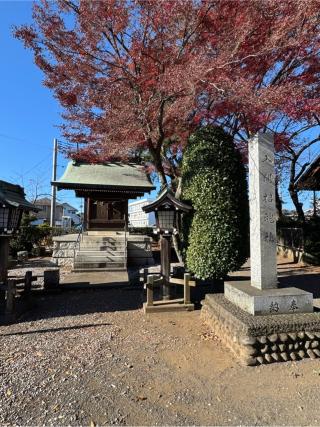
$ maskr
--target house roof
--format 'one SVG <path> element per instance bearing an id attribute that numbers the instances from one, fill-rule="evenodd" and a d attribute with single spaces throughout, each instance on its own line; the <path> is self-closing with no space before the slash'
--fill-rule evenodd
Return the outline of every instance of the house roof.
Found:
<path id="1" fill-rule="evenodd" d="M 131 164 L 112 163 L 104 164 L 93 164 L 69 162 L 63 175 L 59 180 L 52 183 L 54 185 L 59 189 L 86 189 L 112 191 L 123 190 L 128 190 L 145 192 L 149 192 L 155 188 L 149 180 L 142 167 L 137 165 Z"/>
<path id="2" fill-rule="evenodd" d="M 25 199 L 25 195 L 24 190 L 21 186 L 10 183 L 0 180 L 0 203 L 9 206 L 16 208 L 22 209 L 26 211 L 39 211 L 36 207 Z"/>
<path id="3" fill-rule="evenodd" d="M 45 198 L 38 199 L 33 203 L 37 206 L 51 206 L 51 200 L 49 198 L 45 197 Z M 63 206 L 60 203 L 56 202 L 56 207 Z"/>
<path id="4" fill-rule="evenodd" d="M 320 154 L 309 166 L 298 179 L 296 182 L 296 185 L 299 190 L 308 190 L 319 191 L 320 189 Z"/>
<path id="5" fill-rule="evenodd" d="M 69 204 L 70 203 L 65 202 L 63 204 L 62 202 L 62 206 L 65 208 L 71 208 L 73 210 L 77 211 L 78 209 Z"/>

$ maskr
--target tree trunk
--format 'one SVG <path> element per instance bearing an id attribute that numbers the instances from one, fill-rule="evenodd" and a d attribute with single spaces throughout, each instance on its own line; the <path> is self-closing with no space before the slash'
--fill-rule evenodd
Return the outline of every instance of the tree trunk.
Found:
<path id="1" fill-rule="evenodd" d="M 161 154 L 161 144 L 157 144 L 158 148 L 155 148 L 151 139 L 149 138 L 147 142 L 148 142 L 148 147 L 153 160 L 156 171 L 158 175 L 161 186 L 163 188 L 166 184 L 167 186 L 167 181 L 166 177 L 162 163 Z"/>
<path id="2" fill-rule="evenodd" d="M 299 202 L 298 193 L 296 189 L 295 190 L 294 185 L 290 184 L 288 190 L 291 198 L 296 210 L 298 216 L 298 220 L 304 223 L 305 221 L 305 217 L 304 212 L 302 207 L 302 203 Z"/>
<path id="3" fill-rule="evenodd" d="M 296 164 L 298 160 L 298 156 L 294 154 L 294 155 L 291 161 L 290 174 L 290 181 L 288 189 L 291 198 L 296 210 L 298 216 L 298 220 L 304 223 L 305 222 L 305 218 L 304 213 L 302 207 L 302 203 L 299 202 L 298 193 L 298 192 L 295 186 L 296 176 Z"/>
<path id="4" fill-rule="evenodd" d="M 278 184 L 276 181 L 275 192 L 275 197 L 276 207 L 277 215 L 277 219 L 281 218 L 283 214 L 282 211 L 282 201 L 280 197 L 278 188 Z"/>
<path id="5" fill-rule="evenodd" d="M 175 251 L 176 254 L 179 261 L 179 263 L 183 263 L 183 258 L 182 253 L 180 247 L 180 240 L 178 234 L 173 234 L 172 239 L 173 244 Z"/>
<path id="6" fill-rule="evenodd" d="M 179 235 L 180 234 L 175 234 L 177 235 L 173 235 L 172 242 L 173 240 L 173 245 L 179 262 L 183 264 L 183 259 L 180 242 Z M 177 177 L 177 183 L 176 187 L 175 196 L 177 199 L 181 199 L 182 189 L 182 181 L 181 177 Z M 180 217 L 177 221 L 176 228 L 177 226 L 178 233 L 180 233 L 180 223 L 181 218 Z"/>

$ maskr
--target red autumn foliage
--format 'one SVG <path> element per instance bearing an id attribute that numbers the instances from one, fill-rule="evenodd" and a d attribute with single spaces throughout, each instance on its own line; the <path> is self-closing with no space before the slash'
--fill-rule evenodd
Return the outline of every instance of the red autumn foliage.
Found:
<path id="1" fill-rule="evenodd" d="M 320 112 L 319 97 L 319 0 L 232 0 L 100 0 L 95 1 L 77 0 L 60 0 L 56 2 L 43 0 L 34 3 L 33 25 L 17 28 L 15 35 L 34 51 L 36 63 L 45 73 L 45 85 L 52 89 L 65 110 L 64 116 L 63 134 L 71 142 L 87 142 L 87 146 L 76 155 L 89 161 L 117 159 L 126 160 L 145 152 L 150 158 L 162 181 L 166 181 L 165 174 L 175 177 L 178 173 L 179 155 L 189 134 L 202 120 L 220 123 L 238 138 L 246 139 L 249 134 L 266 127 L 279 131 L 278 142 L 286 132 L 280 121 L 284 119 L 313 124 Z M 173 152 L 168 153 L 168 140 L 173 143 Z"/>

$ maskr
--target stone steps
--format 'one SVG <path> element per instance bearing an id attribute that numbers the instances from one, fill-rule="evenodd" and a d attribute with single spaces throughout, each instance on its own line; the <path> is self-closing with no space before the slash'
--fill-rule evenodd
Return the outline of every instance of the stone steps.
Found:
<path id="1" fill-rule="evenodd" d="M 80 250 L 88 251 L 93 250 L 99 251 L 116 250 L 120 250 L 124 251 L 125 249 L 125 245 L 123 244 L 114 245 L 94 244 L 84 244 L 80 243 Z"/>
<path id="2" fill-rule="evenodd" d="M 102 267 L 96 268 L 82 268 L 78 267 L 78 268 L 72 270 L 72 272 L 82 273 L 91 272 L 108 272 L 121 271 L 125 271 L 128 269 L 125 267 L 119 267 L 113 268 L 115 267 L 100 268 Z"/>
<path id="3" fill-rule="evenodd" d="M 90 249 L 84 248 L 86 249 L 81 249 L 77 251 L 76 252 L 76 257 L 77 255 L 90 256 L 99 256 L 97 257 L 104 256 L 124 256 L 125 252 L 124 249 L 116 249 L 118 250 L 108 249 L 107 250 L 99 249 L 98 250 L 95 248 Z"/>
<path id="4" fill-rule="evenodd" d="M 121 271 L 126 270 L 126 250 L 124 236 L 123 234 L 117 234 L 113 232 L 90 232 L 90 234 L 84 234 L 80 242 L 80 248 L 76 253 L 74 265 L 74 271 L 78 272 L 91 271 Z"/>
<path id="5" fill-rule="evenodd" d="M 106 237 L 115 238 L 124 237 L 125 233 L 124 231 L 88 231 L 83 234 L 83 237 Z"/>
<path id="6" fill-rule="evenodd" d="M 81 255 L 76 256 L 75 261 L 75 263 L 84 262 L 90 263 L 94 263 L 98 262 L 98 263 L 102 262 L 115 263 L 119 263 L 119 262 L 123 263 L 125 262 L 125 258 L 124 254 L 120 255 L 110 256 L 105 255 L 99 256 L 91 256 L 89 257 L 85 255 Z"/>
<path id="7" fill-rule="evenodd" d="M 121 271 L 126 270 L 126 267 L 124 266 L 124 262 L 77 262 L 77 260 L 74 264 L 74 270 L 75 272 L 86 271 L 99 271 L 103 270 L 108 271 L 106 270 L 113 271 Z"/>

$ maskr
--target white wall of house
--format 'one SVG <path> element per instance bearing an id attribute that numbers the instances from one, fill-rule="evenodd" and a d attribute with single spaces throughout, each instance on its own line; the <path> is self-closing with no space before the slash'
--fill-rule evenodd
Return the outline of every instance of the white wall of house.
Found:
<path id="1" fill-rule="evenodd" d="M 67 203 L 63 203 L 63 217 L 65 221 L 69 221 L 65 218 L 69 217 L 71 221 L 72 221 L 74 225 L 79 225 L 81 221 L 80 217 L 81 216 L 77 215 L 77 209 L 76 209 Z"/>
<path id="2" fill-rule="evenodd" d="M 155 217 L 154 212 L 150 213 L 146 213 L 141 209 L 145 206 L 149 204 L 152 200 L 146 198 L 131 202 L 130 202 L 128 206 L 129 221 L 129 225 L 133 227 L 149 227 L 155 225 Z"/>

